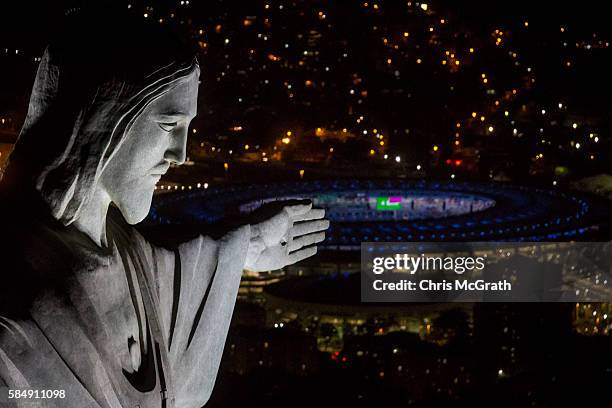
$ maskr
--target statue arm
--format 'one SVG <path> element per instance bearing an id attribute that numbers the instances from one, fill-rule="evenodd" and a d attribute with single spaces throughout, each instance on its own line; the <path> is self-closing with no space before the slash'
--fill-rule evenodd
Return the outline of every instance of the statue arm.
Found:
<path id="1" fill-rule="evenodd" d="M 174 251 L 153 247 L 152 251 L 156 274 L 155 279 L 159 299 L 162 325 L 168 342 L 170 359 L 176 390 L 177 406 L 194 407 L 201 407 L 210 397 L 222 355 L 227 334 L 251 237 L 251 229 L 248 224 L 227 233 L 218 241 L 203 235 L 182 244 Z"/>
<path id="2" fill-rule="evenodd" d="M 243 269 L 258 271 L 276 270 L 316 254 L 315 244 L 322 241 L 329 222 L 323 219 L 324 210 L 312 209 L 311 203 L 283 207 L 274 215 L 258 223 L 242 225 L 216 240 L 203 235 L 182 244 L 173 252 L 153 247 L 153 262 L 157 276 L 153 277 L 157 285 L 163 329 L 167 339 L 176 392 L 177 407 L 199 407 L 205 404 L 212 392 L 230 323 Z"/>

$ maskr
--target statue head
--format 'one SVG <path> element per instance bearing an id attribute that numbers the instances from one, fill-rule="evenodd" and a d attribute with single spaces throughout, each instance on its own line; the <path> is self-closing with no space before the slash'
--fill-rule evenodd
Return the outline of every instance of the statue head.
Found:
<path id="1" fill-rule="evenodd" d="M 140 222 L 148 214 L 155 185 L 171 164 L 181 164 L 185 161 L 188 125 L 196 112 L 199 70 L 194 50 L 181 41 L 181 37 L 164 25 L 111 9 L 75 12 L 67 18 L 45 51 L 39 66 L 32 92 L 27 116 L 2 182 L 17 191 L 36 192 L 48 207 L 51 215 L 65 225 L 73 223 L 98 190 L 102 189 L 130 223 Z"/>
<path id="2" fill-rule="evenodd" d="M 131 125 L 125 132 L 124 140 L 102 172 L 98 185 L 107 193 L 111 200 L 120 210 L 128 223 L 134 224 L 143 220 L 149 212 L 155 185 L 168 170 L 171 164 L 179 165 L 184 163 L 186 158 L 186 147 L 189 124 L 196 113 L 198 86 L 198 78 L 197 71 L 192 71 L 190 75 L 184 77 L 166 92 L 153 100 L 140 112 Z"/>

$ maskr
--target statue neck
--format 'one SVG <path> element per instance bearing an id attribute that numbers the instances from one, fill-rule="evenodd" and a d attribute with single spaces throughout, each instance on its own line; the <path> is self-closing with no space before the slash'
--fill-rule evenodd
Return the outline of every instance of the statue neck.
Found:
<path id="1" fill-rule="evenodd" d="M 74 223 L 74 226 L 79 230 L 91 238 L 94 243 L 101 247 L 107 246 L 106 229 L 106 219 L 108 210 L 111 200 L 107 192 L 100 188 L 96 188 L 94 195 L 82 209 L 78 218 Z"/>

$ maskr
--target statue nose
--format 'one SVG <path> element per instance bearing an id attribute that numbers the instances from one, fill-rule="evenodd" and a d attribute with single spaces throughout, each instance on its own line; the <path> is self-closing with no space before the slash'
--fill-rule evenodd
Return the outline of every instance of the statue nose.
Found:
<path id="1" fill-rule="evenodd" d="M 176 130 L 171 136 L 171 140 L 170 145 L 164 155 L 164 158 L 171 163 L 181 165 L 186 161 L 187 137 L 188 133 L 186 128 L 182 128 Z"/>

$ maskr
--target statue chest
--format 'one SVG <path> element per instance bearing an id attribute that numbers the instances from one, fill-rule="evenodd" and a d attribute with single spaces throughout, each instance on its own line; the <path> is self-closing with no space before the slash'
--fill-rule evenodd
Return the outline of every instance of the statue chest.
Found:
<path id="1" fill-rule="evenodd" d="M 143 273 L 137 269 L 144 267 L 136 254 L 120 253 L 115 250 L 107 262 L 95 262 L 95 266 L 75 271 L 66 288 L 66 292 L 59 296 L 49 293 L 37 300 L 32 311 L 34 319 L 40 324 L 60 359 L 65 361 L 96 400 L 117 401 L 120 407 L 161 407 L 165 391 L 163 361 L 165 350 L 159 344 L 156 333 L 152 332 L 150 320 L 155 311 L 151 304 L 151 295 L 143 292 L 140 277 Z"/>

